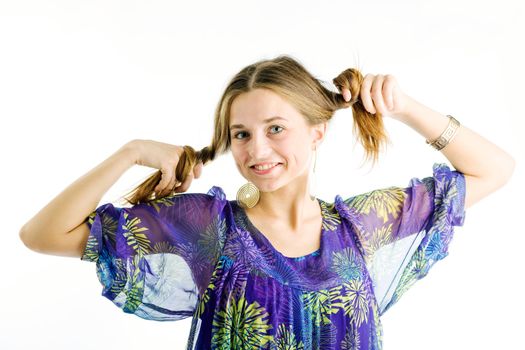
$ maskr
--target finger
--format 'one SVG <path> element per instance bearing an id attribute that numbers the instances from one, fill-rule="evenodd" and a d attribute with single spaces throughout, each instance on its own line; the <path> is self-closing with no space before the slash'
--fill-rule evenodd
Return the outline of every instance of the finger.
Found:
<path id="1" fill-rule="evenodd" d="M 345 88 L 345 89 L 342 90 L 343 98 L 344 96 L 345 101 L 349 102 L 351 98 L 351 94 L 350 90 Z"/>
<path id="2" fill-rule="evenodd" d="M 387 106 L 390 111 L 394 109 L 394 104 L 393 91 L 396 81 L 395 83 L 395 78 L 391 75 L 387 75 L 386 74 L 385 79 L 383 86 L 383 94 L 385 97 L 386 102 Z"/>
<path id="3" fill-rule="evenodd" d="M 172 176 L 168 185 L 164 190 L 163 193 L 168 192 L 169 190 L 169 192 L 173 191 L 173 190 L 178 182 L 178 181 L 175 175 L 175 171 L 174 174 L 174 176 Z"/>
<path id="4" fill-rule="evenodd" d="M 383 114 L 387 113 L 387 110 L 384 103 L 383 88 L 384 76 L 382 75 L 377 75 L 372 86 L 372 97 L 375 108 L 377 113 Z"/>
<path id="5" fill-rule="evenodd" d="M 180 186 L 179 186 L 174 190 L 177 192 L 183 192 L 187 191 L 194 177 L 192 172 L 190 172 Z"/>
<path id="6" fill-rule="evenodd" d="M 375 115 L 376 111 L 373 104 L 371 96 L 371 89 L 373 81 L 375 76 L 372 74 L 367 74 L 364 78 L 361 87 L 360 91 L 360 95 L 362 103 L 367 111 Z"/>
<path id="7" fill-rule="evenodd" d="M 155 192 L 160 194 L 169 184 L 170 181 L 174 174 L 173 173 L 173 169 L 165 168 L 164 167 L 161 171 L 162 174 L 161 179 L 159 183 L 155 188 Z"/>
<path id="8" fill-rule="evenodd" d="M 200 177 L 202 172 L 203 164 L 202 162 L 199 162 L 194 168 L 193 170 L 194 176 L 196 179 Z"/>

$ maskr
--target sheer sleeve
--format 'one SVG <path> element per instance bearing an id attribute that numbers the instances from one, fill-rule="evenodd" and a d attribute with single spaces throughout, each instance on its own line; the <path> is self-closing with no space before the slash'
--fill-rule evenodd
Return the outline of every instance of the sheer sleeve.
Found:
<path id="1" fill-rule="evenodd" d="M 422 178 L 411 178 L 408 187 L 390 187 L 372 191 L 343 200 L 339 197 L 336 201 L 354 227 L 355 239 L 363 257 L 372 280 L 375 295 L 382 315 L 418 280 L 424 277 L 435 263 L 448 255 L 448 247 L 454 232 L 453 226 L 463 226 L 465 215 L 464 202 L 466 192 L 464 174 L 455 170 L 451 170 L 445 163 L 433 163 L 433 176 Z"/>
<path id="2" fill-rule="evenodd" d="M 182 193 L 126 208 L 117 207 L 109 203 L 100 206 L 86 218 L 86 222 L 90 228 L 90 234 L 81 260 L 95 262 L 97 276 L 103 287 L 102 294 L 125 312 L 150 320 L 163 321 L 173 321 L 182 319 L 192 315 L 199 297 L 204 293 L 223 248 L 226 228 L 224 210 L 227 201 L 221 188 L 214 186 L 206 193 Z"/>

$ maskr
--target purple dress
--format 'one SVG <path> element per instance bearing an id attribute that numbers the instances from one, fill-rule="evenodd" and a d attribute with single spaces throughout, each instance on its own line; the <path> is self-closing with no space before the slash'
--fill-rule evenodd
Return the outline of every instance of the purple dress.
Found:
<path id="1" fill-rule="evenodd" d="M 448 255 L 448 247 L 453 235 L 453 226 L 462 226 L 464 221 L 465 179 L 462 173 L 449 168 L 445 163 L 433 163 L 433 176 L 420 179 L 413 177 L 407 187 L 387 187 L 344 199 L 337 195 L 333 204 L 319 199 L 323 220 L 320 249 L 301 257 L 286 257 L 274 248 L 269 241 L 249 220 L 244 210 L 233 200 L 228 200 L 220 187 L 214 186 L 206 193 L 182 193 L 126 208 L 115 207 L 110 203 L 99 206 L 86 220 L 91 230 L 82 260 L 96 262 L 97 276 L 103 287 L 102 294 L 125 312 L 150 320 L 173 321 L 193 317 L 186 349 L 382 349 L 382 328 L 380 317 L 418 280 L 424 277 L 435 263 Z"/>

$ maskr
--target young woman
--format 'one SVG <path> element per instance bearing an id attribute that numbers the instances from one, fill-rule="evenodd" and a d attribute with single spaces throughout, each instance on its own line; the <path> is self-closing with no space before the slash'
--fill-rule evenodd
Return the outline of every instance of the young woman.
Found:
<path id="1" fill-rule="evenodd" d="M 347 69 L 332 81 L 341 93 L 330 92 L 298 62 L 288 55 L 259 61 L 244 68 L 230 81 L 216 109 L 214 134 L 211 145 L 197 152 L 190 146 L 178 146 L 147 140 L 133 140 L 64 190 L 23 227 L 20 236 L 29 248 L 42 253 L 77 257 L 96 263 L 98 277 L 103 286 L 102 294 L 124 311 L 146 319 L 164 321 L 193 317 L 187 349 L 381 349 L 382 329 L 380 318 L 417 280 L 423 278 L 435 262 L 445 257 L 454 227 L 464 224 L 465 209 L 505 184 L 513 172 L 514 160 L 510 155 L 458 122 L 454 117 L 442 115 L 422 105 L 402 92 L 393 75 L 363 75 L 356 69 Z M 443 153 L 456 170 L 435 162 L 432 176 L 412 179 L 407 187 L 391 187 L 379 189 L 344 199 L 337 195 L 334 202 L 327 202 L 310 195 L 310 171 L 317 149 L 324 138 L 327 124 L 337 109 L 352 107 L 355 131 L 369 158 L 376 161 L 381 146 L 387 139 L 383 127 L 383 115 L 397 119 L 416 130 L 435 148 Z M 229 149 L 232 153 L 238 170 L 248 183 L 240 188 L 236 200 L 228 200 L 220 187 L 214 186 L 206 193 L 186 193 L 192 180 L 200 176 L 204 165 Z M 107 203 L 96 208 L 102 196 L 124 172 L 135 164 L 151 167 L 159 170 L 136 189 L 128 200 L 132 206 L 123 208 Z"/>

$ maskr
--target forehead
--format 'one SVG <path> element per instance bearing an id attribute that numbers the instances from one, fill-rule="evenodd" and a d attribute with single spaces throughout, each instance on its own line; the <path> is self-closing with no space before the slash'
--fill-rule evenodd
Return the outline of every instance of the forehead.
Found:
<path id="1" fill-rule="evenodd" d="M 235 98 L 231 106 L 230 113 L 230 125 L 240 123 L 246 124 L 250 122 L 259 121 L 276 116 L 280 116 L 289 120 L 294 120 L 302 117 L 298 111 L 285 99 L 279 95 L 267 89 L 255 89 L 251 91 L 240 95 Z"/>

